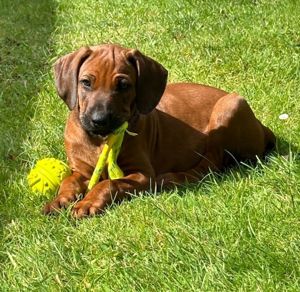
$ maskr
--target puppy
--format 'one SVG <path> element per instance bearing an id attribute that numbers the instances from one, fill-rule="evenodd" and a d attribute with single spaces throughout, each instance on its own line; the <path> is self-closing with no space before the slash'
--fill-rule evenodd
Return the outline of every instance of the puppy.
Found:
<path id="1" fill-rule="evenodd" d="M 167 70 L 156 61 L 136 50 L 124 48 L 120 46 L 110 44 L 91 47 L 84 47 L 59 59 L 54 67 L 57 92 L 67 105 L 70 111 L 65 130 L 65 146 L 69 164 L 73 173 L 63 181 L 56 198 L 45 206 L 44 211 L 47 214 L 53 213 L 75 201 L 79 194 L 85 194 L 83 199 L 75 204 L 73 211 L 74 216 L 79 218 L 100 213 L 110 204 L 128 198 L 133 193 L 148 189 L 154 186 L 162 188 L 199 180 L 210 171 L 219 171 L 228 166 L 231 160 L 253 160 L 264 155 L 275 143 L 275 135 L 257 119 L 244 98 L 236 93 L 229 93 L 213 87 L 191 83 L 179 83 L 167 84 Z M 87 185 L 107 137 L 125 121 L 129 122 L 129 130 L 139 135 L 133 137 L 126 134 L 118 158 L 118 163 L 125 175 L 122 179 L 111 180 L 104 174 L 94 188 L 86 194 Z"/>

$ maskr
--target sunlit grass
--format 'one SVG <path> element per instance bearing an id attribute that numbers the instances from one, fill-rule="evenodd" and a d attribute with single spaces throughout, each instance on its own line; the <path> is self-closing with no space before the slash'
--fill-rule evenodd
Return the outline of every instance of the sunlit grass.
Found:
<path id="1" fill-rule="evenodd" d="M 0 2 L 0 128 L 1 132 L 0 189 L 0 284 L 3 291 L 33 290 L 42 291 L 80 291 L 89 289 L 96 291 L 175 291 L 187 290 L 218 291 L 223 290 L 258 291 L 296 291 L 300 289 L 299 276 L 300 229 L 299 222 L 300 164 L 299 160 L 300 134 L 299 78 L 300 74 L 299 4 L 294 1 L 115 1 L 4 1 Z M 48 198 L 32 194 L 27 187 L 26 174 L 36 160 L 48 156 L 64 159 L 63 132 L 67 109 L 56 94 L 52 77 L 51 64 L 60 56 L 87 44 L 96 44 L 104 42 L 112 42 L 139 49 L 162 63 L 170 72 L 170 81 L 193 81 L 219 87 L 229 91 L 236 91 L 246 97 L 258 117 L 275 132 L 279 138 L 276 152 L 255 166 L 239 165 L 224 174 L 211 174 L 201 183 L 159 194 L 144 194 L 119 206 L 112 206 L 104 216 L 77 222 L 70 217 L 68 209 L 54 219 L 41 215 L 40 210 Z M 278 118 L 281 113 L 287 113 L 290 117 L 284 121 Z"/>

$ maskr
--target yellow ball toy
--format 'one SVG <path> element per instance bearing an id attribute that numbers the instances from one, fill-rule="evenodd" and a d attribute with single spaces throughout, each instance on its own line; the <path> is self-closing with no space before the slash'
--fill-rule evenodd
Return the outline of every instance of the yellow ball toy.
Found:
<path id="1" fill-rule="evenodd" d="M 52 194 L 56 193 L 63 179 L 68 176 L 71 175 L 71 171 L 69 167 L 63 162 L 54 158 L 44 158 L 46 159 L 39 160 L 35 166 L 30 172 L 27 177 L 28 183 L 31 188 L 34 192 L 39 192 L 45 194 Z"/>

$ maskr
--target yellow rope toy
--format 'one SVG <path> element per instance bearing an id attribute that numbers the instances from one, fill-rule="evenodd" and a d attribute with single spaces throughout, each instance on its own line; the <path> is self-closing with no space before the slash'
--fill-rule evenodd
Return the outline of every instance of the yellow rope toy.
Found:
<path id="1" fill-rule="evenodd" d="M 137 135 L 134 133 L 132 133 L 127 130 L 128 122 L 124 122 L 121 126 L 108 136 L 108 139 L 104 146 L 100 155 L 93 173 L 88 185 L 87 191 L 90 191 L 97 183 L 107 163 L 108 176 L 111 180 L 121 178 L 125 175 L 122 170 L 121 170 L 116 161 L 123 141 L 125 131 L 131 135 Z"/>

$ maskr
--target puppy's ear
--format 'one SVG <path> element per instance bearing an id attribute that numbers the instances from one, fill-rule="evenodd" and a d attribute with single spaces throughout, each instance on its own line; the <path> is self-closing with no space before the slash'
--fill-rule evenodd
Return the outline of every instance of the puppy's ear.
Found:
<path id="1" fill-rule="evenodd" d="M 153 110 L 159 102 L 160 99 L 165 89 L 167 81 L 168 71 L 164 67 L 154 60 L 144 55 L 137 50 L 130 50 L 127 54 L 128 59 L 135 67 L 137 71 L 136 96 L 136 102 L 138 111 L 143 114 L 147 114 Z"/>
<path id="2" fill-rule="evenodd" d="M 71 111 L 75 107 L 77 99 L 77 87 L 79 70 L 84 61 L 88 58 L 92 51 L 88 47 L 84 47 L 74 52 L 64 56 L 57 60 L 54 66 L 54 70 L 55 84 L 57 89 L 58 95 L 62 98 Z"/>

